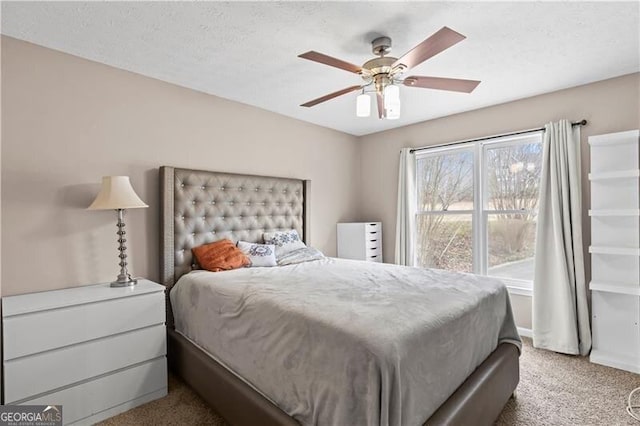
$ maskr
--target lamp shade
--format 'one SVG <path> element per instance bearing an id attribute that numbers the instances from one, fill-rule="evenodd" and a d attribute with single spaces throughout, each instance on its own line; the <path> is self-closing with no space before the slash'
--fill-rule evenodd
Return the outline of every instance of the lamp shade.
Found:
<path id="1" fill-rule="evenodd" d="M 383 96 L 384 98 L 384 107 L 387 109 L 391 108 L 395 105 L 400 103 L 400 94 L 399 87 L 395 85 L 389 85 L 384 88 Z"/>
<path id="2" fill-rule="evenodd" d="M 102 178 L 102 186 L 99 193 L 93 202 L 88 208 L 88 210 L 104 210 L 108 209 L 113 210 L 121 209 L 142 208 L 149 207 L 138 196 L 132 187 L 128 176 L 106 176 Z"/>
<path id="3" fill-rule="evenodd" d="M 400 116 L 400 92 L 398 86 L 394 85 L 387 85 L 384 90 L 384 105 L 387 119 L 398 119 Z"/>
<path id="4" fill-rule="evenodd" d="M 356 112 L 357 117 L 369 117 L 371 110 L 371 101 L 369 95 L 363 93 L 358 96 L 357 95 Z"/>

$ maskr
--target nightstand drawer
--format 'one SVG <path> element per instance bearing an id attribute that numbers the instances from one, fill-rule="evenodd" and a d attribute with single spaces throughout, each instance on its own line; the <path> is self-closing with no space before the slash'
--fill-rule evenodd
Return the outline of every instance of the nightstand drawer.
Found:
<path id="1" fill-rule="evenodd" d="M 5 362 L 4 370 L 5 390 L 5 403 L 11 403 L 30 396 L 46 392 L 136 364 L 166 355 L 166 327 L 162 324 L 115 335 L 29 356 L 22 357 Z"/>
<path id="2" fill-rule="evenodd" d="M 123 404 L 137 400 L 138 404 L 145 397 L 149 400 L 166 395 L 167 377 L 166 358 L 162 357 L 100 378 L 33 399 L 22 402 L 23 405 L 63 405 L 63 418 L 65 424 L 73 423 L 99 413 L 108 411 Z M 99 420 L 96 416 L 89 421 L 82 422 L 88 424 L 92 424 Z M 102 416 L 102 418 L 110 417 L 108 413 Z"/>
<path id="3" fill-rule="evenodd" d="M 12 359 L 107 336 L 153 325 L 165 323 L 165 299 L 164 292 L 159 291 L 135 296 L 109 300 L 98 303 L 89 303 L 57 309 L 53 309 L 5 317 L 3 322 L 4 332 L 3 339 L 5 343 L 4 352 L 5 362 Z"/>

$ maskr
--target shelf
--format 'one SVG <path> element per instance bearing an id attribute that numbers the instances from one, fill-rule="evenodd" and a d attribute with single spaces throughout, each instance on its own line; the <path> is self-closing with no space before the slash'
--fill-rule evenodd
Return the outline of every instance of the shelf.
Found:
<path id="1" fill-rule="evenodd" d="M 628 216 L 640 216 L 640 209 L 599 209 L 595 210 L 589 210 L 589 216 L 611 216 L 615 217 Z"/>
<path id="2" fill-rule="evenodd" d="M 633 178 L 640 177 L 640 169 L 634 169 L 632 170 L 626 170 L 609 172 L 589 173 L 589 180 L 593 181 L 602 180 L 616 179 Z"/>
<path id="3" fill-rule="evenodd" d="M 589 286 L 590 290 L 595 291 L 607 292 L 630 295 L 640 296 L 640 283 L 632 285 L 623 285 L 618 283 L 614 283 L 602 281 L 591 281 Z"/>
<path id="4" fill-rule="evenodd" d="M 639 130 L 631 130 L 633 131 L 628 131 L 602 135 L 592 136 L 589 137 L 589 146 L 607 146 L 625 144 L 638 144 Z"/>
<path id="5" fill-rule="evenodd" d="M 605 246 L 589 246 L 589 253 L 596 254 L 604 254 L 621 255 L 640 256 L 640 248 L 615 247 Z"/>

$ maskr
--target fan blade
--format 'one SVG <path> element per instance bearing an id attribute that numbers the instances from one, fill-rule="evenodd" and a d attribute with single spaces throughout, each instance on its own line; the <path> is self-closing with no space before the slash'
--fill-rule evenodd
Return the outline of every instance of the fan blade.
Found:
<path id="1" fill-rule="evenodd" d="M 310 51 L 305 53 L 298 55 L 298 57 L 309 60 L 317 62 L 334 67 L 358 74 L 362 71 L 361 67 L 320 53 L 314 51 Z"/>
<path id="2" fill-rule="evenodd" d="M 480 81 L 448 78 L 420 76 L 410 76 L 405 78 L 403 84 L 409 87 L 415 87 L 451 91 L 470 93 L 480 84 Z"/>
<path id="3" fill-rule="evenodd" d="M 382 119 L 385 117 L 386 113 L 384 106 L 383 97 L 381 93 L 377 91 L 377 105 L 379 118 Z"/>
<path id="4" fill-rule="evenodd" d="M 456 32 L 445 26 L 398 59 L 392 64 L 392 68 L 402 65 L 406 68 L 412 68 L 452 46 L 465 39 L 466 37 Z"/>
<path id="5" fill-rule="evenodd" d="M 332 93 L 313 100 L 300 105 L 300 106 L 305 107 L 311 107 L 321 103 L 332 99 L 351 92 L 359 89 L 363 86 L 356 85 Z"/>

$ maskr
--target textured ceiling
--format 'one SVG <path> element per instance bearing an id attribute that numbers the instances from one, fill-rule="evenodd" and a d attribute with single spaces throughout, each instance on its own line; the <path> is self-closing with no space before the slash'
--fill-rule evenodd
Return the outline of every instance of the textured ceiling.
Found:
<path id="1" fill-rule="evenodd" d="M 236 2 L 2 2 L 1 33 L 99 62 L 356 135 L 361 135 L 639 71 L 640 67 L 640 3 L 636 2 L 392 2 Z M 410 71 L 414 74 L 483 80 L 472 94 L 401 87 L 402 117 L 398 120 L 380 120 L 376 117 L 360 118 L 355 117 L 356 92 L 308 109 L 297 105 L 320 96 L 359 83 L 358 75 L 297 58 L 298 53 L 314 50 L 357 64 L 371 58 L 370 41 L 378 35 L 388 35 L 394 40 L 392 55 L 397 57 L 445 25 L 467 36 L 465 40 Z"/>

